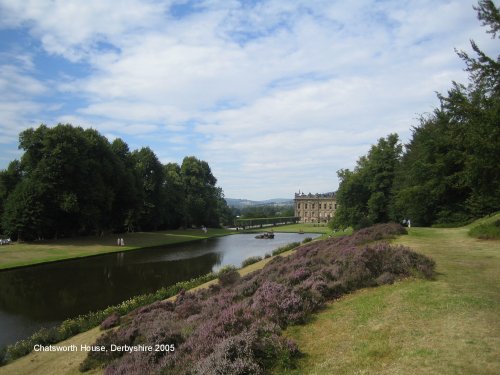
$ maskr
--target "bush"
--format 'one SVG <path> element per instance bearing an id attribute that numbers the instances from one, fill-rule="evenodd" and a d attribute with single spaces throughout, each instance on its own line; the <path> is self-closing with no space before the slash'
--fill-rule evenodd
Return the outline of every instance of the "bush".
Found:
<path id="1" fill-rule="evenodd" d="M 288 251 L 297 247 L 301 245 L 300 244 L 299 242 L 293 242 L 273 250 L 272 255 L 275 256 L 287 251 Z"/>
<path id="2" fill-rule="evenodd" d="M 492 240 L 490 239 L 500 239 L 500 219 L 491 223 L 487 223 L 478 225 L 474 227 L 469 230 L 469 235 L 476 238 Z"/>
<path id="3" fill-rule="evenodd" d="M 6 349 L 7 348 L 3 347 L 1 348 L 0 349 L 0 366 L 4 365 L 6 362 Z"/>
<path id="4" fill-rule="evenodd" d="M 110 328 L 114 327 L 120 324 L 120 315 L 116 312 L 114 312 L 103 321 L 100 326 L 101 330 L 106 330 Z"/>
<path id="5" fill-rule="evenodd" d="M 219 275 L 219 284 L 224 287 L 228 286 L 233 284 L 239 280 L 240 276 L 239 272 L 235 269 L 227 269 L 223 271 L 225 272 L 220 272 Z"/>
<path id="6" fill-rule="evenodd" d="M 301 242 L 304 244 L 312 241 L 312 238 L 311 237 L 307 237 Z"/>
<path id="7" fill-rule="evenodd" d="M 242 267 L 246 267 L 247 266 L 258 262 L 262 260 L 262 257 L 258 256 L 253 256 L 246 259 L 242 262 Z"/>

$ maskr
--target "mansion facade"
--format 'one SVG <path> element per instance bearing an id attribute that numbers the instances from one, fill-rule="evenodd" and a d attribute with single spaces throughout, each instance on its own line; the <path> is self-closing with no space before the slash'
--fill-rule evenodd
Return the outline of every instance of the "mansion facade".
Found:
<path id="1" fill-rule="evenodd" d="M 300 222 L 305 223 L 328 223 L 333 217 L 337 208 L 336 198 L 334 192 L 319 194 L 306 194 L 298 192 L 300 193 L 295 193 L 294 203 L 295 211 L 295 216 L 300 217 Z"/>

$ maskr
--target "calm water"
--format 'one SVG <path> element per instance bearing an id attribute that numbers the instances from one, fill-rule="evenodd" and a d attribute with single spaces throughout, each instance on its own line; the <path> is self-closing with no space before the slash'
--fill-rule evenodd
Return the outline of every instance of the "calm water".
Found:
<path id="1" fill-rule="evenodd" d="M 162 287 L 209 273 L 229 264 L 240 266 L 242 261 L 251 256 L 261 256 L 285 244 L 317 236 L 313 234 L 277 233 L 274 240 L 255 239 L 253 234 L 238 234 L 191 243 L 127 252 L 110 254 L 94 257 L 35 266 L 7 271 L 0 271 L 0 347 L 14 342 L 30 335 L 39 328 L 52 326 L 68 318 L 116 304 L 133 296 L 154 291 Z"/>

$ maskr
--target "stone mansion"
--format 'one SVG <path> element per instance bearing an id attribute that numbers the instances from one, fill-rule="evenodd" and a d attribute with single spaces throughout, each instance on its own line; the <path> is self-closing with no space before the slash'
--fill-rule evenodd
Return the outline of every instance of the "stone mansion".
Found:
<path id="1" fill-rule="evenodd" d="M 336 198 L 334 192 L 319 194 L 306 194 L 298 192 L 300 193 L 295 193 L 294 203 L 295 211 L 295 216 L 300 217 L 300 222 L 305 223 L 326 223 L 330 221 L 334 214 L 337 208 Z"/>

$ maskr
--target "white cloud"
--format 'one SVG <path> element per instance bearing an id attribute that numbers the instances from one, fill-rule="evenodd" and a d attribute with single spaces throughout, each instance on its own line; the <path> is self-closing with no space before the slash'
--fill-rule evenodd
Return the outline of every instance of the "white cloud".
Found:
<path id="1" fill-rule="evenodd" d="M 405 139 L 418 114 L 431 111 L 437 103 L 434 91 L 446 91 L 452 80 L 465 81 L 463 66 L 452 47 L 467 48 L 469 38 L 474 37 L 491 50 L 493 45 L 481 29 L 472 9 L 473 2 L 432 1 L 406 2 L 267 1 L 248 3 L 208 0 L 195 3 L 196 12 L 176 18 L 168 12 L 173 3 L 182 6 L 186 1 L 144 1 L 128 0 L 118 6 L 115 2 L 94 0 L 83 3 L 76 1 L 42 1 L 10 2 L 0 0 L 0 10 L 5 15 L 0 22 L 0 27 L 26 27 L 48 53 L 88 64 L 88 76 L 55 82 L 58 93 L 79 99 L 75 109 L 55 116 L 58 121 L 96 127 L 110 138 L 123 137 L 132 146 L 151 145 L 162 161 L 182 159 L 181 153 L 195 154 L 209 162 L 227 196 L 255 198 L 290 195 L 299 188 L 316 192 L 336 189 L 336 170 L 351 166 L 380 137 L 396 131 Z M 28 69 L 29 58 L 24 69 L 0 74 L 0 93 L 14 92 L 17 100 L 26 104 L 26 111 L 1 99 L 12 124 L 18 119 L 36 118 L 37 102 L 33 99 L 46 92 L 46 84 L 34 78 Z M 3 124 L 0 137 L 8 133 Z"/>

